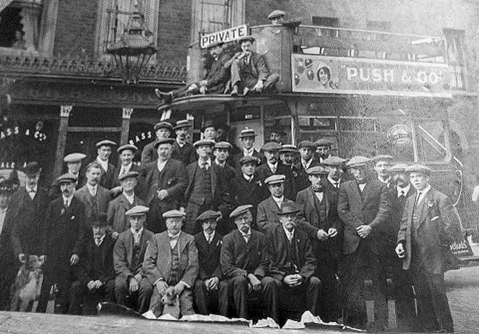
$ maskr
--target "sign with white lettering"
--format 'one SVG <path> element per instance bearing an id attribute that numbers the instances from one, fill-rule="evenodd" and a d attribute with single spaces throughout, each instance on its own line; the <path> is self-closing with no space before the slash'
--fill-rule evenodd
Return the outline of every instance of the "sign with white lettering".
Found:
<path id="1" fill-rule="evenodd" d="M 234 41 L 240 39 L 240 38 L 248 35 L 248 30 L 246 25 L 241 25 L 243 26 L 239 26 L 224 30 L 205 35 L 200 37 L 200 48 L 206 48 L 210 45 L 218 42 L 225 43 Z"/>
<path id="2" fill-rule="evenodd" d="M 292 76 L 293 92 L 340 94 L 396 95 L 415 96 L 428 96 L 451 97 L 450 90 L 449 68 L 447 64 L 423 63 L 400 61 L 363 59 L 339 57 L 329 57 L 313 55 L 292 54 Z"/>

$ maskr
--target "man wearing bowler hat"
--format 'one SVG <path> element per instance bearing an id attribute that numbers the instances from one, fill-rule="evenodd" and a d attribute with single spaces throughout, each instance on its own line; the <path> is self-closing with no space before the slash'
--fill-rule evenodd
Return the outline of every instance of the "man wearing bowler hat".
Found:
<path id="1" fill-rule="evenodd" d="M 207 120 L 202 124 L 201 129 L 202 139 L 209 140 L 216 142 L 216 126 L 213 121 L 214 120 Z"/>
<path id="2" fill-rule="evenodd" d="M 115 244 L 113 256 L 115 275 L 115 291 L 116 303 L 119 304 L 132 307 L 142 313 L 146 312 L 148 309 L 153 287 L 147 279 L 143 267 L 144 258 L 147 246 L 153 235 L 151 231 L 147 230 L 144 225 L 147 217 L 148 207 L 141 205 L 136 205 L 125 213 L 130 227 L 119 235 L 118 239 Z M 130 297 L 127 303 L 127 296 Z"/>
<path id="3" fill-rule="evenodd" d="M 110 140 L 102 140 L 96 144 L 97 150 L 98 155 L 95 161 L 101 166 L 101 174 L 99 184 L 103 187 L 109 190 L 113 187 L 114 180 L 115 166 L 109 160 L 112 152 L 113 146 L 114 148 L 117 144 Z"/>
<path id="4" fill-rule="evenodd" d="M 183 162 L 184 166 L 188 166 L 188 165 L 196 160 L 196 152 L 192 144 L 187 141 L 189 134 L 191 126 L 191 122 L 186 119 L 184 120 L 179 120 L 176 124 L 174 128 L 176 136 L 175 142 L 173 144 L 171 157 L 182 162 Z"/>
<path id="5" fill-rule="evenodd" d="M 232 86 L 231 95 L 236 96 L 241 93 L 245 95 L 250 91 L 259 93 L 273 89 L 275 84 L 279 79 L 279 75 L 276 73 L 271 73 L 267 66 L 265 58 L 253 51 L 253 44 L 256 39 L 252 36 L 246 36 L 239 39 L 239 45 L 241 46 L 242 52 L 238 52 L 234 57 L 231 67 L 231 84 Z"/>
<path id="6" fill-rule="evenodd" d="M 234 167 L 237 172 L 241 171 L 241 166 L 239 162 L 242 157 L 253 156 L 259 159 L 260 163 L 264 162 L 264 157 L 262 154 L 255 150 L 253 146 L 255 141 L 256 134 L 254 130 L 246 128 L 241 131 L 239 138 L 241 142 L 243 147 L 241 152 L 235 155 L 233 159 L 234 163 Z"/>
<path id="7" fill-rule="evenodd" d="M 121 188 L 119 189 L 116 187 L 120 187 L 120 183 L 119 178 L 122 175 L 131 171 L 137 172 L 139 173 L 142 168 L 132 162 L 138 149 L 135 145 L 129 144 L 121 146 L 117 149 L 118 155 L 119 153 L 120 165 L 115 169 L 114 176 L 114 180 L 113 185 L 119 194 L 121 192 Z"/>
<path id="8" fill-rule="evenodd" d="M 78 263 L 81 249 L 81 240 L 84 234 L 85 214 L 85 208 L 82 202 L 77 198 L 74 195 L 77 178 L 69 173 L 62 175 L 56 179 L 56 183 L 61 191 L 61 196 L 51 202 L 48 206 L 45 219 L 45 245 L 47 260 L 43 269 L 44 275 L 42 287 L 38 305 L 37 312 L 45 312 L 47 307 L 51 287 L 56 283 L 58 290 L 55 297 L 55 313 L 65 314 L 68 310 L 69 299 L 70 279 L 70 266 Z"/>
<path id="9" fill-rule="evenodd" d="M 82 252 L 79 255 L 80 261 L 72 267 L 74 281 L 70 290 L 70 303 L 69 314 L 77 314 L 92 315 L 97 314 L 97 304 L 103 302 L 114 302 L 115 274 L 113 264 L 113 249 L 115 243 L 108 230 L 106 213 L 98 213 L 92 217 L 92 226 L 87 235 L 83 239 L 81 248 Z"/>
<path id="10" fill-rule="evenodd" d="M 298 148 L 300 156 L 300 161 L 294 166 L 297 172 L 297 176 L 295 178 L 296 187 L 298 192 L 305 189 L 309 187 L 310 185 L 309 177 L 306 171 L 310 168 L 317 166 L 321 163 L 315 158 L 314 153 L 316 150 L 316 145 L 312 142 L 307 140 L 303 140 L 298 144 Z"/>
<path id="11" fill-rule="evenodd" d="M 141 159 L 141 163 L 143 166 L 148 163 L 154 161 L 158 159 L 158 153 L 156 147 L 156 145 L 159 140 L 166 139 L 170 138 L 173 131 L 173 127 L 170 122 L 165 121 L 161 121 L 154 125 L 155 136 L 155 140 L 144 147 L 142 152 Z"/>

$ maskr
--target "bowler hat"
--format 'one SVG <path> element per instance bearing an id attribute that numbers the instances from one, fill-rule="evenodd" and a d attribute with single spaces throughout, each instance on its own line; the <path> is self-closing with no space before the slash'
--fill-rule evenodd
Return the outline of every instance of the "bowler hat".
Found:
<path id="1" fill-rule="evenodd" d="M 96 147 L 98 148 L 102 146 L 108 146 L 112 147 L 118 145 L 113 141 L 109 140 L 105 139 L 105 140 L 100 141 L 96 143 Z"/>
<path id="2" fill-rule="evenodd" d="M 23 172 L 28 176 L 33 176 L 41 172 L 42 168 L 40 166 L 38 162 L 34 161 L 35 162 L 30 162 L 23 168 Z"/>
<path id="3" fill-rule="evenodd" d="M 135 145 L 129 144 L 125 144 L 127 145 L 120 146 L 117 150 L 117 151 L 120 155 L 122 151 L 127 150 L 131 150 L 134 154 L 138 149 Z"/>
<path id="4" fill-rule="evenodd" d="M 279 215 L 295 214 L 299 212 L 300 211 L 294 202 L 283 202 L 281 205 L 281 209 L 276 213 Z"/>
<path id="5" fill-rule="evenodd" d="M 254 207 L 250 204 L 246 204 L 248 205 L 243 205 L 239 206 L 230 213 L 230 218 L 234 218 L 251 210 Z"/>
<path id="6" fill-rule="evenodd" d="M 107 224 L 107 214 L 103 212 L 98 212 L 100 213 L 94 213 L 91 218 L 91 224 L 94 226 L 106 226 Z"/>

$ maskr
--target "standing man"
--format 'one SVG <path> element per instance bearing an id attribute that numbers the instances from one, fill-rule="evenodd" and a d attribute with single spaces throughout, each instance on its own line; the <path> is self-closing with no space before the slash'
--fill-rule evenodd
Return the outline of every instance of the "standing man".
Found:
<path id="1" fill-rule="evenodd" d="M 279 123 L 275 123 L 269 130 L 270 134 L 269 137 L 269 141 L 278 143 L 281 145 L 283 145 L 283 138 L 286 134 L 282 127 L 281 127 Z"/>
<path id="2" fill-rule="evenodd" d="M 202 231 L 194 236 L 196 246 L 198 250 L 199 268 L 199 274 L 194 286 L 194 294 L 196 307 L 199 314 L 208 315 L 216 308 L 220 314 L 227 317 L 228 313 L 228 304 L 225 302 L 228 300 L 227 283 L 223 278 L 220 266 L 220 254 L 223 236 L 216 232 L 218 221 L 221 217 L 221 213 L 209 210 L 199 215 L 196 220 L 198 224 L 202 226 Z"/>
<path id="3" fill-rule="evenodd" d="M 317 160 L 321 163 L 323 163 L 323 161 L 331 156 L 331 150 L 333 143 L 332 141 L 326 138 L 321 138 L 315 142 L 316 148 L 316 152 Z"/>
<path id="4" fill-rule="evenodd" d="M 322 166 L 316 166 L 308 169 L 307 171 L 311 185 L 307 188 L 299 192 L 296 199 L 296 203 L 301 207 L 298 227 L 308 235 L 312 243 L 317 264 L 317 275 L 324 285 L 322 296 L 320 300 L 321 309 L 320 314 L 321 319 L 326 322 L 330 322 L 337 321 L 341 316 L 341 309 L 339 303 L 340 296 L 337 287 L 338 264 L 342 251 L 342 231 L 343 227 L 337 211 L 338 201 L 338 194 L 332 191 L 325 185 L 328 173 Z"/>
<path id="5" fill-rule="evenodd" d="M 171 158 L 172 145 L 174 140 L 169 138 L 159 140 L 155 143 L 158 154 L 158 159 L 145 165 L 140 175 L 140 181 L 142 190 L 142 196 L 150 210 L 148 216 L 148 229 L 154 233 L 160 233 L 166 229 L 165 223 L 163 217 L 164 212 L 179 208 L 181 200 L 188 182 L 186 171 L 184 165 L 179 161 Z"/>
<path id="6" fill-rule="evenodd" d="M 163 314 L 163 306 L 161 299 L 168 287 L 174 287 L 175 292 L 179 299 L 181 316 L 190 315 L 194 314 L 193 305 L 193 297 L 192 290 L 199 271 L 198 253 L 193 236 L 186 233 L 181 230 L 185 217 L 185 213 L 177 210 L 166 211 L 163 216 L 166 220 L 167 230 L 153 236 L 147 248 L 143 265 L 146 274 L 149 281 L 154 287 L 153 293 L 150 304 L 150 309 L 157 318 Z"/>
<path id="7" fill-rule="evenodd" d="M 378 331 L 384 330 L 388 323 L 388 311 L 383 282 L 380 278 L 380 270 L 377 243 L 375 239 L 375 231 L 388 222 L 390 210 L 389 197 L 386 186 L 378 181 L 375 177 L 370 177 L 368 169 L 369 159 L 361 156 L 354 156 L 346 165 L 350 170 L 355 179 L 346 182 L 341 185 L 338 201 L 338 214 L 344 225 L 344 241 L 343 248 L 344 256 L 342 262 L 342 274 L 345 299 L 344 312 L 344 323 L 353 327 Z M 366 304 L 364 298 L 364 282 L 367 272 L 367 266 L 371 270 L 375 318 L 374 323 L 367 324 Z"/>
<path id="8" fill-rule="evenodd" d="M 328 173 L 326 185 L 327 188 L 334 191 L 338 196 L 341 183 L 344 182 L 344 171 L 343 167 L 346 160 L 341 158 L 337 156 L 331 156 L 323 161 L 322 164 L 324 164 L 326 169 Z"/>
<path id="9" fill-rule="evenodd" d="M 407 168 L 412 186 L 416 189 L 417 195 L 409 197 L 406 201 L 400 229 L 398 236 L 398 243 L 396 249 L 398 256 L 403 259 L 403 269 L 410 270 L 413 277 L 417 300 L 418 322 L 421 326 L 419 330 L 428 332 L 433 331 L 438 331 L 450 333 L 454 332 L 453 321 L 446 293 L 446 289 L 444 281 L 444 273 L 447 269 L 447 264 L 451 259 L 450 244 L 461 239 L 461 230 L 458 215 L 447 196 L 431 187 L 429 183 L 431 171 L 427 166 L 415 165 Z"/>
<path id="10" fill-rule="evenodd" d="M 193 235 L 199 231 L 196 223 L 196 219 L 199 213 L 209 210 L 219 210 L 226 216 L 228 197 L 224 177 L 217 165 L 212 163 L 211 157 L 212 149 L 215 144 L 212 140 L 201 140 L 194 143 L 198 157 L 198 161 L 191 164 L 187 167 L 188 184 L 184 196 L 184 201 L 186 209 L 186 222 L 184 227 L 184 231 Z"/>
<path id="11" fill-rule="evenodd" d="M 389 171 L 393 157 L 389 155 L 379 155 L 372 158 L 372 161 L 374 165 L 374 169 L 377 174 L 377 177 L 379 181 L 385 184 L 388 189 L 392 186 L 392 179 L 390 174 Z"/>
<path id="12" fill-rule="evenodd" d="M 293 173 L 293 175 L 296 179 L 297 172 L 295 166 L 295 161 L 297 157 L 298 153 L 297 149 L 294 145 L 290 144 L 282 144 L 282 145 L 279 151 L 280 157 L 280 161 L 286 166 L 290 168 Z"/>
<path id="13" fill-rule="evenodd" d="M 266 276 L 269 270 L 271 250 L 263 233 L 251 229 L 252 220 L 251 205 L 244 205 L 237 208 L 231 212 L 230 217 L 235 223 L 238 229 L 231 232 L 223 238 L 223 244 L 220 257 L 221 270 L 228 281 L 228 290 L 233 292 L 233 300 L 235 309 L 238 317 L 246 319 L 249 319 L 248 306 L 248 292 L 250 289 L 255 292 L 261 294 L 265 306 L 267 310 L 266 314 L 273 319 L 279 324 L 278 299 L 278 288 L 273 278 Z"/>
<path id="14" fill-rule="evenodd" d="M 268 16 L 268 20 L 270 20 L 272 25 L 279 25 L 283 23 L 284 22 L 284 18 L 286 14 L 284 11 L 280 10 L 273 10 Z"/>
<path id="15" fill-rule="evenodd" d="M 67 173 L 76 177 L 78 181 L 77 180 L 75 188 L 78 189 L 83 186 L 86 182 L 86 178 L 83 172 L 82 171 L 82 162 L 86 157 L 86 155 L 82 153 L 71 153 L 64 157 L 64 161 L 66 165 L 67 169 Z"/>
<path id="16" fill-rule="evenodd" d="M 36 312 L 46 312 L 48 302 L 51 288 L 55 283 L 58 290 L 55 297 L 55 313 L 66 314 L 68 311 L 69 303 L 70 277 L 71 275 L 70 266 L 78 264 L 81 247 L 81 240 L 83 236 L 85 220 L 85 208 L 82 202 L 74 196 L 75 188 L 77 182 L 77 178 L 70 174 L 64 174 L 57 178 L 56 182 L 61 191 L 61 196 L 54 200 L 48 205 L 45 221 L 46 231 L 45 246 L 47 258 L 44 269 L 44 276 L 38 306 Z"/>
<path id="17" fill-rule="evenodd" d="M 86 174 L 87 182 L 84 186 L 75 192 L 75 196 L 84 204 L 85 210 L 85 226 L 87 230 L 91 230 L 91 218 L 99 213 L 107 213 L 108 204 L 111 199 L 110 191 L 98 184 L 101 177 L 101 166 L 95 161 L 87 166 Z"/>
<path id="18" fill-rule="evenodd" d="M 147 246 L 153 235 L 153 233 L 144 228 L 147 213 L 149 209 L 143 205 L 138 205 L 125 212 L 131 227 L 120 234 L 114 246 L 113 260 L 115 273 L 115 289 L 116 303 L 127 306 L 132 306 L 127 303 L 127 295 L 134 305 L 136 310 L 141 314 L 147 311 L 153 290 L 153 287 L 147 279 L 142 266 L 144 259 Z"/>
<path id="19" fill-rule="evenodd" d="M 189 120 L 185 119 L 177 122 L 174 128 L 176 134 L 176 138 L 173 144 L 171 157 L 182 162 L 184 166 L 188 166 L 188 165 L 196 160 L 196 152 L 192 144 L 187 141 L 191 125 Z"/>
<path id="20" fill-rule="evenodd" d="M 98 154 L 96 160 L 95 160 L 101 168 L 101 174 L 100 178 L 99 185 L 109 190 L 113 187 L 115 169 L 116 167 L 108 161 L 111 155 L 112 148 L 118 144 L 110 140 L 102 140 L 96 144 Z"/>
<path id="21" fill-rule="evenodd" d="M 120 160 L 120 165 L 115 169 L 113 187 L 120 187 L 120 179 L 119 181 L 120 176 L 127 173 L 131 171 L 138 172 L 138 174 L 141 170 L 141 168 L 133 163 L 134 156 L 138 149 L 135 145 L 127 144 L 118 148 L 117 152 L 118 152 Z M 115 188 L 113 189 L 117 189 L 118 193 L 120 193 L 122 189 Z"/>
<path id="22" fill-rule="evenodd" d="M 154 161 L 158 159 L 158 153 L 156 148 L 156 144 L 161 140 L 170 138 L 173 131 L 173 127 L 170 123 L 165 121 L 161 121 L 154 126 L 154 130 L 156 135 L 156 140 L 146 145 L 143 149 L 141 157 L 141 163 L 144 167 L 148 163 Z"/>
<path id="23" fill-rule="evenodd" d="M 295 166 L 297 173 L 295 180 L 296 187 L 298 192 L 305 189 L 309 187 L 310 185 L 309 177 L 306 171 L 310 168 L 317 166 L 321 163 L 314 157 L 314 152 L 316 151 L 316 147 L 314 143 L 307 140 L 299 142 L 298 147 L 300 155 L 300 160 Z"/>
<path id="24" fill-rule="evenodd" d="M 254 145 L 256 135 L 253 129 L 249 129 L 245 128 L 247 129 L 242 130 L 239 137 L 243 147 L 242 151 L 234 156 L 234 166 L 237 171 L 241 171 L 241 167 L 239 162 L 242 157 L 253 156 L 259 159 L 260 163 L 264 162 L 264 156 L 254 149 L 253 145 Z"/>
<path id="25" fill-rule="evenodd" d="M 214 145 L 213 152 L 214 158 L 215 156 L 214 162 L 219 168 L 221 172 L 224 176 L 224 178 L 228 185 L 228 187 L 232 179 L 236 177 L 236 173 L 234 168 L 227 163 L 232 146 L 229 142 L 224 141 L 218 142 Z"/>
<path id="26" fill-rule="evenodd" d="M 202 135 L 202 139 L 206 140 L 210 140 L 214 142 L 216 142 L 216 136 L 217 138 L 216 131 L 216 127 L 213 121 L 214 120 L 207 120 L 202 124 L 201 131 Z"/>

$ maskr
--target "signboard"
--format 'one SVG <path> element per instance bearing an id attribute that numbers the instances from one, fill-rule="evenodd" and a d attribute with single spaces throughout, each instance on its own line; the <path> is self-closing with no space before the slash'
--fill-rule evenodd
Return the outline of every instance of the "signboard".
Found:
<path id="1" fill-rule="evenodd" d="M 411 145 L 412 143 L 412 131 L 410 127 L 408 125 L 404 124 L 396 124 L 389 128 L 388 130 L 386 135 L 387 135 L 388 140 L 392 142 L 392 144 L 398 147 L 406 147 Z"/>
<path id="2" fill-rule="evenodd" d="M 449 68 L 447 64 L 437 64 L 383 60 L 377 60 L 337 57 L 329 57 L 313 55 L 292 54 L 292 82 L 293 92 L 340 94 L 396 95 L 411 96 L 426 96 L 451 97 L 449 83 Z"/>
<path id="3" fill-rule="evenodd" d="M 241 25 L 243 26 L 239 26 L 224 30 L 205 35 L 200 37 L 200 48 L 206 48 L 211 44 L 220 42 L 225 43 L 234 41 L 240 39 L 240 38 L 248 35 L 248 30 L 246 25 Z"/>

